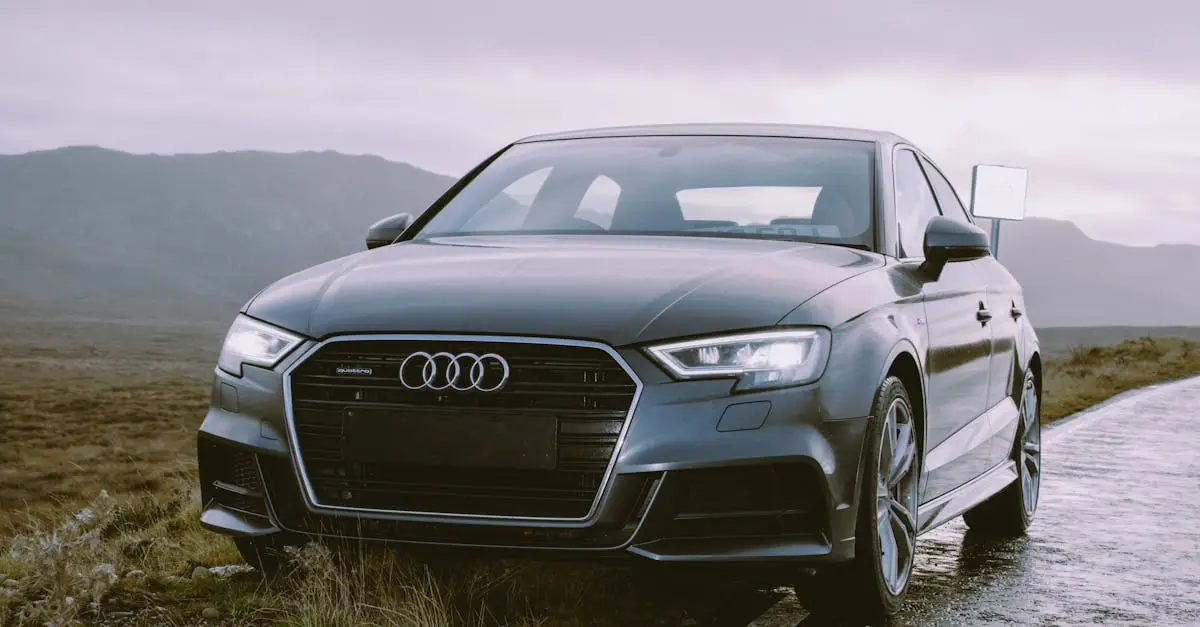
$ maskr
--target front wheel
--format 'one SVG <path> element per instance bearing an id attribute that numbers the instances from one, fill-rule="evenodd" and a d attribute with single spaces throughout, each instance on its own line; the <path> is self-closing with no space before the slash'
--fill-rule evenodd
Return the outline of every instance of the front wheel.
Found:
<path id="1" fill-rule="evenodd" d="M 1023 534 L 1030 526 L 1037 509 L 1040 492 L 1042 457 L 1042 448 L 1040 414 L 1040 395 L 1033 372 L 1029 370 L 1025 375 L 1020 393 L 1018 429 L 1011 454 L 1018 473 L 1018 479 L 1000 492 L 963 514 L 963 518 L 968 527 L 988 535 L 1003 536 L 1013 536 Z"/>
<path id="2" fill-rule="evenodd" d="M 284 547 L 283 538 L 277 534 L 259 537 L 234 537 L 234 543 L 244 561 L 265 577 L 274 577 L 282 572 L 288 560 Z"/>
<path id="3" fill-rule="evenodd" d="M 873 405 L 863 459 L 862 480 L 854 559 L 848 563 L 824 568 L 795 587 L 798 599 L 814 615 L 852 616 L 870 621 L 879 621 L 898 611 L 903 603 L 914 564 L 917 530 L 917 513 L 920 460 L 914 411 L 906 389 L 897 377 L 887 377 L 878 390 Z"/>

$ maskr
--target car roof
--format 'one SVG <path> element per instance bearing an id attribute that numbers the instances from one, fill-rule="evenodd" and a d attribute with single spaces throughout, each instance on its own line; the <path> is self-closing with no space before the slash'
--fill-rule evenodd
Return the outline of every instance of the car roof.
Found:
<path id="1" fill-rule="evenodd" d="M 888 145 L 899 143 L 912 143 L 893 133 L 859 128 L 773 123 L 672 123 L 666 124 L 616 126 L 572 130 L 532 135 L 518 140 L 513 143 L 521 143 L 573 139 L 632 136 L 691 135 L 757 136 L 855 140 L 876 142 Z"/>

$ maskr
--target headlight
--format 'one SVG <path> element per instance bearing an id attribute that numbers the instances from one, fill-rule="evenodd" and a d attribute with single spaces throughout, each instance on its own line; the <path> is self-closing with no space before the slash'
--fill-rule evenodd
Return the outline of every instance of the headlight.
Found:
<path id="1" fill-rule="evenodd" d="M 821 327 L 748 333 L 657 345 L 647 348 L 651 355 L 675 376 L 682 379 L 732 377 L 739 379 L 736 389 L 742 390 L 799 385 L 816 381 L 823 372 L 828 358 L 830 343 L 829 331 Z"/>
<path id="2" fill-rule="evenodd" d="M 283 357 L 303 341 L 301 337 L 279 328 L 239 315 L 230 328 L 226 336 L 218 358 L 218 368 L 239 377 L 243 375 L 242 364 L 248 364 L 268 368 L 275 366 Z"/>

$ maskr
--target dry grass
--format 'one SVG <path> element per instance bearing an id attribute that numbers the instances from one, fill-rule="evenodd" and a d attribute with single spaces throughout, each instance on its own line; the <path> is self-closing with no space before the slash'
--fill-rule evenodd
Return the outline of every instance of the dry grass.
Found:
<path id="1" fill-rule="evenodd" d="M 475 560 L 452 558 L 429 561 L 374 547 L 335 553 L 322 544 L 309 544 L 292 551 L 291 572 L 267 581 L 252 572 L 223 573 L 221 567 L 241 563 L 231 542 L 198 528 L 198 493 L 183 483 L 180 487 L 156 496 L 115 499 L 104 493 L 77 512 L 65 514 L 57 526 L 28 528 L 11 540 L 9 553 L 0 554 L 0 574 L 7 578 L 0 589 L 0 625 L 180 625 L 218 622 L 231 625 L 281 624 L 320 627 L 379 625 L 434 627 L 500 625 L 525 626 L 559 625 L 688 624 L 692 616 L 718 616 L 730 603 L 739 611 L 761 611 L 775 599 L 748 586 L 738 587 L 712 579 L 661 576 L 657 571 L 581 564 Z"/>
<path id="2" fill-rule="evenodd" d="M 1042 421 L 1049 422 L 1063 418 L 1126 391 L 1156 383 L 1200 374 L 1200 342 L 1185 339 L 1145 337 L 1103 347 L 1075 347 L 1066 358 L 1047 361 L 1045 369 Z"/>
<path id="3" fill-rule="evenodd" d="M 356 559 L 337 560 L 321 546 L 310 545 L 293 556 L 294 573 L 268 582 L 251 573 L 218 578 L 203 570 L 193 579 L 195 568 L 241 563 L 231 542 L 199 528 L 194 472 L 194 434 L 207 405 L 210 372 L 220 331 L 78 322 L 27 321 L 8 325 L 0 341 L 0 547 L 0 625 L 101 623 L 139 625 L 213 624 L 380 625 L 547 625 L 680 624 L 733 607 L 756 607 L 770 602 L 759 592 L 738 589 L 743 601 L 733 602 L 726 584 L 637 569 L 507 561 L 419 560 L 388 551 L 366 552 Z M 1168 339 L 1139 339 L 1106 348 L 1075 348 L 1068 357 L 1047 362 L 1043 420 L 1054 421 L 1123 391 L 1159 381 L 1200 374 L 1200 343 Z"/>
<path id="4" fill-rule="evenodd" d="M 47 523 L 46 514 L 90 500 L 103 489 L 115 494 L 156 493 L 170 487 L 177 479 L 191 477 L 195 432 L 207 407 L 210 382 L 207 378 L 221 337 L 210 332 L 98 324 L 5 321 L 0 347 L 0 537 L 13 530 L 11 525 L 35 520 Z"/>

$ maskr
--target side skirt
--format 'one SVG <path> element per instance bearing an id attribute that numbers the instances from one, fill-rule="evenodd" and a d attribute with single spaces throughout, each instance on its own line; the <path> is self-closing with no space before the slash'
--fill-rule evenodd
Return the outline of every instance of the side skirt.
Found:
<path id="1" fill-rule="evenodd" d="M 976 418 L 929 451 L 923 463 L 926 474 L 935 471 L 976 451 L 981 447 L 987 446 L 993 438 L 1016 423 L 1019 418 L 1019 409 L 1011 397 L 1007 397 Z"/>
<path id="2" fill-rule="evenodd" d="M 1019 478 L 1016 463 L 1008 459 L 967 483 L 919 507 L 918 512 L 919 527 L 918 534 L 923 534 L 949 521 L 1002 490 Z"/>

